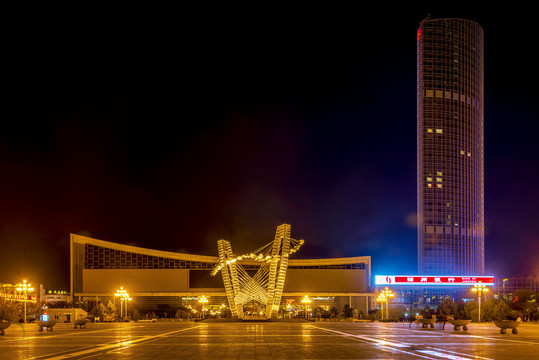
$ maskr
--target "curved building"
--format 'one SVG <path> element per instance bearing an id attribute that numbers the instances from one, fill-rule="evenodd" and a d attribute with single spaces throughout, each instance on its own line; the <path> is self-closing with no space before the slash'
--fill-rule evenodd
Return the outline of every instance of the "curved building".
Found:
<path id="1" fill-rule="evenodd" d="M 132 299 L 128 304 L 130 312 L 136 309 L 142 314 L 165 309 L 172 318 L 177 310 L 188 308 L 201 310 L 199 300 L 203 297 L 209 300 L 206 306 L 210 309 L 224 307 L 234 310 L 236 304 L 230 303 L 230 292 L 228 293 L 221 274 L 216 274 L 215 269 L 221 263 L 218 256 L 195 255 L 149 249 L 105 241 L 74 234 L 70 235 L 71 252 L 71 294 L 74 305 L 89 311 L 100 302 L 106 304 L 110 301 L 120 306 L 114 294 L 121 288 L 127 291 Z M 310 311 L 320 307 L 327 309 L 335 306 L 340 312 L 345 304 L 366 314 L 375 294 L 370 293 L 371 261 L 369 256 L 359 257 L 315 259 L 287 259 L 286 279 L 279 276 L 279 271 L 274 271 L 277 281 L 285 281 L 280 288 L 278 300 L 271 303 L 271 307 L 276 309 L 274 316 L 281 316 L 291 309 L 298 311 L 306 309 L 301 300 L 307 295 L 312 301 L 309 305 Z M 254 259 L 242 259 L 242 268 L 254 277 L 262 265 Z M 253 311 L 252 302 L 242 305 L 246 313 Z M 265 307 L 258 304 L 257 309 L 265 312 Z"/>
<path id="2" fill-rule="evenodd" d="M 448 18 L 434 19 L 427 18 L 421 22 L 417 34 L 417 146 L 418 242 L 418 268 L 420 274 L 453 275 L 482 275 L 484 271 L 484 170 L 483 65 L 483 28 L 478 24 L 469 20 Z"/>

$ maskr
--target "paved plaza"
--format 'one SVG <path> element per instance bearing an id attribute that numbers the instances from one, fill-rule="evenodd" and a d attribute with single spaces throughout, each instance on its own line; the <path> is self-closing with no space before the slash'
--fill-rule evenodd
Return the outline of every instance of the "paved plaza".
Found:
<path id="1" fill-rule="evenodd" d="M 69 324 L 58 324 L 50 331 L 39 332 L 35 324 L 13 324 L 6 331 L 6 336 L 0 336 L 0 355 L 1 360 L 16 359 L 215 359 L 467 359 L 532 359 L 539 355 L 539 325 L 522 323 L 516 335 L 510 333 L 502 335 L 492 323 L 471 324 L 468 331 L 454 331 L 452 326 L 446 326 L 444 331 L 438 323 L 434 329 L 409 328 L 408 324 L 332 322 L 205 322 L 110 323 L 90 324 L 84 329 L 75 329 Z"/>

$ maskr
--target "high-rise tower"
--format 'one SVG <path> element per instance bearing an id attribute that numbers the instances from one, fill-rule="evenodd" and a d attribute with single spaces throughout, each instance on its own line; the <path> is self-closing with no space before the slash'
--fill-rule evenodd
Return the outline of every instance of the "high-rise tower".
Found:
<path id="1" fill-rule="evenodd" d="M 483 90 L 484 86 L 483 55 L 483 28 L 478 24 L 469 20 L 449 18 L 441 19 L 426 19 L 421 22 L 417 34 L 417 126 L 418 248 L 418 269 L 420 274 L 445 275 L 482 275 L 484 271 L 484 141 Z"/>

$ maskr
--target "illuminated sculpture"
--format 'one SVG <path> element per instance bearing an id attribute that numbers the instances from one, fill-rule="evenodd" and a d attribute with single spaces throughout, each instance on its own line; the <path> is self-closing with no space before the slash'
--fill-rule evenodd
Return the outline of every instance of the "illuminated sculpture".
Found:
<path id="1" fill-rule="evenodd" d="M 283 224 L 277 227 L 274 241 L 248 254 L 237 256 L 233 253 L 230 243 L 225 240 L 218 240 L 219 261 L 211 275 L 215 275 L 221 271 L 228 301 L 233 316 L 243 318 L 243 305 L 254 300 L 266 307 L 265 316 L 269 319 L 277 313 L 282 295 L 288 262 L 289 255 L 297 251 L 305 241 L 290 238 L 291 228 L 290 224 Z M 241 264 L 242 262 L 261 263 L 254 277 L 250 276 Z"/>

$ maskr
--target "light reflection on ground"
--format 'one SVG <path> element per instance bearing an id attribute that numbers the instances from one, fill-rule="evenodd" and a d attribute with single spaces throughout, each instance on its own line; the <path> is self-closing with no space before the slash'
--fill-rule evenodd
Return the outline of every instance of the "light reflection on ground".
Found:
<path id="1" fill-rule="evenodd" d="M 251 359 L 402 359 L 418 358 L 462 360 L 472 360 L 532 358 L 539 352 L 539 324 L 522 324 L 517 335 L 509 334 L 501 335 L 493 324 L 472 324 L 467 332 L 456 332 L 451 329 L 410 329 L 407 324 L 332 322 L 312 322 L 300 321 L 255 323 L 202 321 L 198 322 L 116 323 L 88 324 L 86 329 L 73 329 L 70 324 L 57 324 L 52 332 L 38 332 L 36 326 L 31 324 L 10 326 L 6 331 L 6 335 L 0 337 L 0 349 L 1 359 L 83 359 L 236 359 L 240 358 Z"/>

